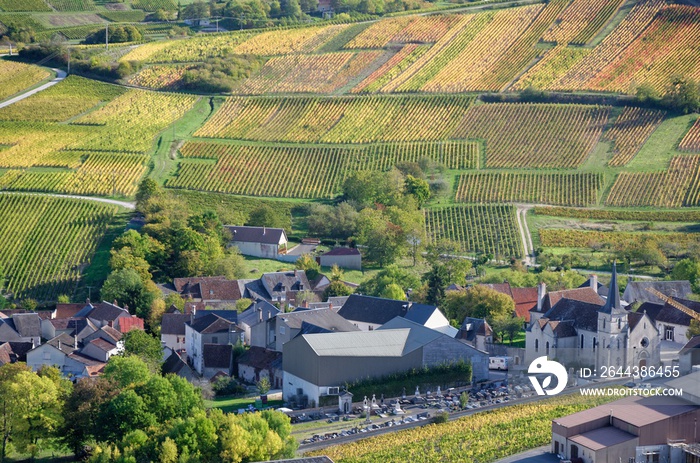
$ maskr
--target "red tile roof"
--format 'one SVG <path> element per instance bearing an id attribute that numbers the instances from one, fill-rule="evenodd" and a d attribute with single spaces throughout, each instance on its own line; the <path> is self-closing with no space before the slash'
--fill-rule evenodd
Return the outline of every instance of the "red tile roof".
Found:
<path id="1" fill-rule="evenodd" d="M 74 316 L 83 308 L 88 304 L 85 303 L 58 303 L 54 311 L 55 314 L 53 318 L 70 318 Z"/>
<path id="2" fill-rule="evenodd" d="M 529 311 L 533 308 L 537 306 L 537 302 L 538 292 L 537 287 L 528 287 L 524 288 L 512 287 L 509 283 L 492 284 L 483 285 L 512 298 L 515 304 L 515 312 L 517 317 L 524 318 L 526 322 L 530 323 L 530 315 Z"/>
<path id="3" fill-rule="evenodd" d="M 131 317 L 127 318 L 126 317 L 118 319 L 119 331 L 124 334 L 132 330 L 139 330 L 144 331 L 144 320 L 138 317 Z"/>

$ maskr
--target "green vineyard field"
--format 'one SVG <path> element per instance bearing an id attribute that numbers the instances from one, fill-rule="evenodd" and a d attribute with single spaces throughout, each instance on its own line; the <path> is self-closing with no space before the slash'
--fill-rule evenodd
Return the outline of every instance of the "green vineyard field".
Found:
<path id="1" fill-rule="evenodd" d="M 431 241 L 436 241 L 442 239 L 448 239 L 459 244 L 462 251 L 474 253 L 489 253 L 503 258 L 512 257 L 520 257 L 524 254 L 515 216 L 516 212 L 513 206 L 498 205 L 496 206 L 455 206 L 439 209 L 432 209 L 425 212 L 426 233 Z"/>
<path id="2" fill-rule="evenodd" d="M 358 147 L 316 147 L 312 145 L 276 147 L 211 143 L 187 143 L 180 150 L 184 158 L 178 174 L 167 182 L 168 187 L 260 196 L 311 198 L 330 198 L 340 193 L 342 183 L 350 173 L 360 170 L 387 170 L 400 162 L 416 162 L 423 158 L 428 158 L 450 169 L 470 169 L 478 166 L 479 144 L 471 142 L 447 141 L 443 142 L 415 142 L 369 145 Z M 217 162 L 202 162 L 207 159 Z"/>
<path id="3" fill-rule="evenodd" d="M 60 294 L 70 295 L 74 290 L 83 266 L 89 262 L 110 221 L 120 209 L 116 206 L 88 201 L 30 195 L 2 194 L 0 198 L 0 234 L 3 238 L 3 244 L 0 248 L 0 263 L 7 281 L 6 290 L 16 297 L 33 297 L 39 300 L 54 300 Z"/>

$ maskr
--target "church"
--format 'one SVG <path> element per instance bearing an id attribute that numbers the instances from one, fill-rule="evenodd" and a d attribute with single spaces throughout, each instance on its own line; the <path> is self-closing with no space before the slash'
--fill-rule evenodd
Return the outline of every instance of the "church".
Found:
<path id="1" fill-rule="evenodd" d="M 530 362 L 536 358 L 544 355 L 563 364 L 568 368 L 590 367 L 598 376 L 610 367 L 626 369 L 637 367 L 660 365 L 660 335 L 655 323 L 645 312 L 632 312 L 621 306 L 616 267 L 614 264 L 607 298 L 601 298 L 591 286 L 546 294 L 541 284 L 538 305 L 531 310 L 531 322 L 526 331 L 526 362 Z"/>

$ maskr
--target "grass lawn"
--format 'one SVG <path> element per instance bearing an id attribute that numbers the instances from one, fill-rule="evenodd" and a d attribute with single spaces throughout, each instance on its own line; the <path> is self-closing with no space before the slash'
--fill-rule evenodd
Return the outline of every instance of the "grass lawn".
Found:
<path id="1" fill-rule="evenodd" d="M 204 403 L 206 408 L 219 408 L 226 413 L 231 413 L 236 412 L 240 409 L 246 408 L 250 405 L 255 406 L 255 401 L 260 398 L 257 396 L 252 397 L 240 397 L 236 398 L 226 397 L 216 398 L 212 400 L 205 400 Z M 280 398 L 276 400 L 268 400 L 266 407 L 277 408 L 283 406 L 283 402 Z"/>

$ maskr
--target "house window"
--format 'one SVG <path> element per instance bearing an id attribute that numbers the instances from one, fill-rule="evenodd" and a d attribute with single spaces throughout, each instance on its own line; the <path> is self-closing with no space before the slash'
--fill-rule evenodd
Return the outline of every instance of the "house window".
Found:
<path id="1" fill-rule="evenodd" d="M 46 360 L 50 360 L 51 358 L 51 354 L 48 350 L 44 350 L 43 355 L 43 359 Z"/>
<path id="2" fill-rule="evenodd" d="M 584 336 L 582 333 L 580 340 L 580 348 L 583 349 L 584 347 Z"/>
<path id="3" fill-rule="evenodd" d="M 606 327 L 606 320 L 607 319 L 603 318 L 603 329 L 607 328 Z"/>
<path id="4" fill-rule="evenodd" d="M 653 453 L 655 454 L 647 455 L 646 456 L 646 463 L 659 463 L 660 461 L 660 457 L 658 453 Z"/>
<path id="5" fill-rule="evenodd" d="M 546 345 L 546 355 L 549 355 L 550 345 L 550 344 L 547 340 Z"/>
<path id="6" fill-rule="evenodd" d="M 674 327 L 670 326 L 665 326 L 664 333 L 665 331 L 665 340 L 670 341 L 674 341 Z"/>
<path id="7" fill-rule="evenodd" d="M 592 348 L 594 352 L 596 348 L 596 339 L 594 336 L 592 343 Z"/>
<path id="8" fill-rule="evenodd" d="M 538 352 L 539 346 L 539 342 L 536 338 L 535 343 L 535 352 Z"/>
<path id="9" fill-rule="evenodd" d="M 618 318 L 617 323 L 617 327 L 619 331 L 621 328 L 621 318 Z"/>
<path id="10" fill-rule="evenodd" d="M 617 348 L 619 351 L 620 347 L 620 340 L 618 337 L 617 342 Z"/>
<path id="11" fill-rule="evenodd" d="M 214 344 L 218 344 L 218 337 L 214 336 L 213 338 L 212 336 L 212 343 Z"/>
<path id="12" fill-rule="evenodd" d="M 286 331 L 284 326 L 280 326 L 280 329 L 279 330 L 281 335 L 284 335 Z"/>

